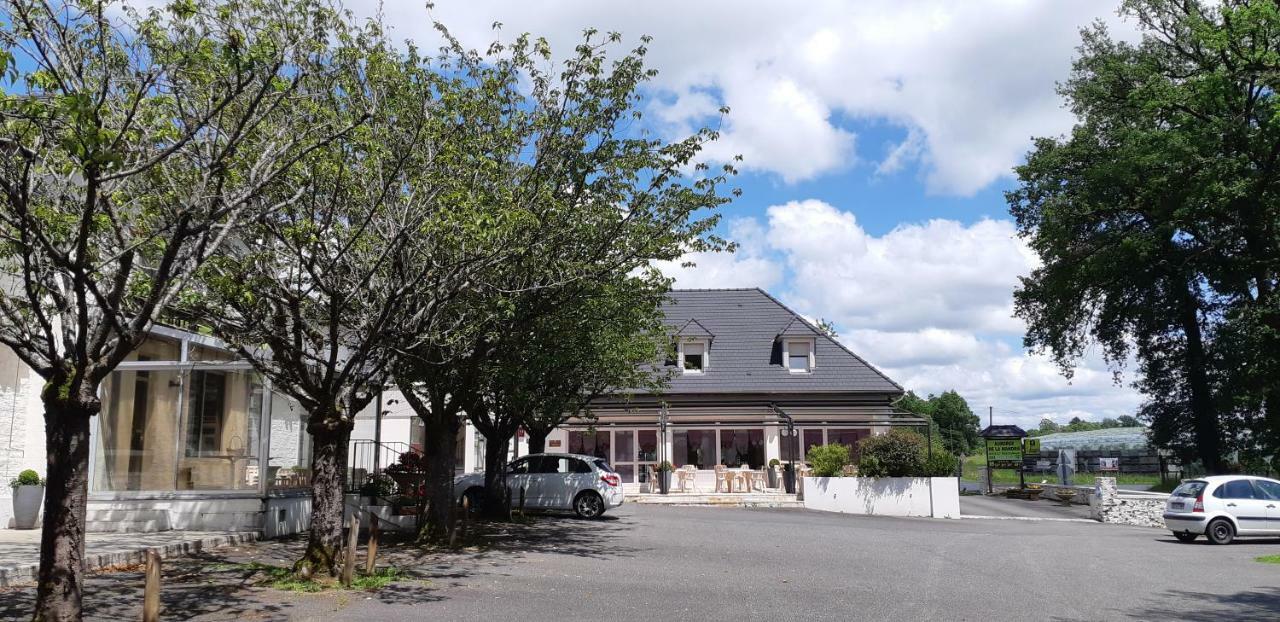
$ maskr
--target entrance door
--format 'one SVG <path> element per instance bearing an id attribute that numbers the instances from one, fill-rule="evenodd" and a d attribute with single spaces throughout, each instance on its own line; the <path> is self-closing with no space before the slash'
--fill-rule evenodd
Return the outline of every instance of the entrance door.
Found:
<path id="1" fill-rule="evenodd" d="M 613 432 L 613 458 L 610 464 L 619 475 L 622 483 L 636 483 L 635 431 L 629 430 L 618 430 Z"/>

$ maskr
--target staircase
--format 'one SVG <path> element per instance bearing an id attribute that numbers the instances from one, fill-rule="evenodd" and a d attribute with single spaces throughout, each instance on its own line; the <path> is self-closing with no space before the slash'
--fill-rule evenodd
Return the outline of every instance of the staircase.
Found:
<path id="1" fill-rule="evenodd" d="M 142 533 L 172 530 L 169 511 L 164 509 L 99 509 L 86 512 L 86 531 L 92 533 Z"/>

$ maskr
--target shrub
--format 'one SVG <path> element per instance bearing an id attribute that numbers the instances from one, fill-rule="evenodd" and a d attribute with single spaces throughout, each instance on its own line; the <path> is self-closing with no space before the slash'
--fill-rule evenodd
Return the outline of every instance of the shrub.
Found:
<path id="1" fill-rule="evenodd" d="M 935 447 L 932 457 L 926 457 L 923 467 L 923 476 L 928 477 L 951 477 L 955 475 L 957 460 L 953 455 L 944 451 L 940 451 Z"/>
<path id="2" fill-rule="evenodd" d="M 772 468 L 777 467 L 781 464 L 780 460 L 776 458 L 774 458 L 769 460 L 768 466 L 772 469 Z"/>
<path id="3" fill-rule="evenodd" d="M 44 483 L 37 472 L 30 469 L 28 469 L 21 472 L 16 479 L 12 480 L 10 485 L 15 488 L 19 486 L 38 486 Z"/>
<path id="4" fill-rule="evenodd" d="M 860 445 L 861 457 L 859 463 L 859 474 L 868 477 L 913 477 L 922 472 L 924 465 L 925 439 L 918 434 L 904 430 L 892 430 L 885 434 L 873 436 L 862 441 Z"/>
<path id="5" fill-rule="evenodd" d="M 360 489 L 360 495 L 370 497 L 389 497 L 396 492 L 396 483 L 388 477 L 380 475 L 365 482 Z"/>
<path id="6" fill-rule="evenodd" d="M 848 447 L 838 444 L 828 444 L 810 448 L 806 456 L 807 460 L 813 468 L 814 477 L 833 477 L 840 476 L 844 466 L 850 463 L 850 457 Z"/>
<path id="7" fill-rule="evenodd" d="M 668 461 L 664 460 L 657 465 L 656 470 L 659 472 L 670 472 L 674 470 L 673 465 Z"/>

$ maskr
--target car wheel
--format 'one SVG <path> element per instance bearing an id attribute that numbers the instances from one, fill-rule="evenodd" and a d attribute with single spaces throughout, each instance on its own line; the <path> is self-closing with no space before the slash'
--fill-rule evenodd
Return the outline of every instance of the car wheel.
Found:
<path id="1" fill-rule="evenodd" d="M 1209 523 L 1206 533 L 1208 540 L 1213 544 L 1225 545 L 1231 543 L 1235 535 L 1235 530 L 1231 523 L 1225 519 L 1217 519 Z"/>
<path id="2" fill-rule="evenodd" d="M 1174 537 L 1179 541 L 1184 543 L 1188 543 L 1192 542 L 1196 540 L 1199 534 L 1197 534 L 1186 532 L 1174 532 Z"/>
<path id="3" fill-rule="evenodd" d="M 578 495 L 574 502 L 574 512 L 581 518 L 590 519 L 598 518 L 604 514 L 605 509 L 603 499 L 595 492 L 587 491 Z"/>

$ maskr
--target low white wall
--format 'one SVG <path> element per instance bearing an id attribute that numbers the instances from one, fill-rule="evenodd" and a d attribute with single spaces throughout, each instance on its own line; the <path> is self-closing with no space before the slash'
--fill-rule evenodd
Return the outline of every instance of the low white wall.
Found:
<path id="1" fill-rule="evenodd" d="M 826 478 L 804 477 L 804 505 L 807 509 L 867 515 L 932 517 L 937 518 L 960 518 L 958 479 L 954 477 L 914 478 L 884 478 L 840 477 Z"/>

